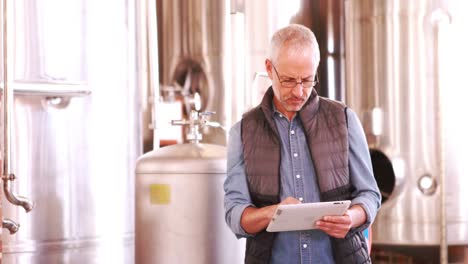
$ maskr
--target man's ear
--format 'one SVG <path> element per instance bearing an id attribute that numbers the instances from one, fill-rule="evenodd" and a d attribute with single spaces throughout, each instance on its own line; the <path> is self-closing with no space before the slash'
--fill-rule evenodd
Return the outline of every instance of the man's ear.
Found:
<path id="1" fill-rule="evenodd" d="M 272 71 L 273 71 L 272 67 L 272 63 L 270 59 L 265 59 L 265 68 L 268 75 L 271 80 L 273 80 L 273 75 Z"/>

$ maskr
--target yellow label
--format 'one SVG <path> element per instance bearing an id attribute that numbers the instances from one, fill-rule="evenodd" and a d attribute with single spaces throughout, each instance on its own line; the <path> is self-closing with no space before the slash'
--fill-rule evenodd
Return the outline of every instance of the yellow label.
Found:
<path id="1" fill-rule="evenodd" d="M 170 202 L 170 185 L 168 184 L 154 184 L 150 185 L 150 200 L 151 204 L 169 204 Z"/>

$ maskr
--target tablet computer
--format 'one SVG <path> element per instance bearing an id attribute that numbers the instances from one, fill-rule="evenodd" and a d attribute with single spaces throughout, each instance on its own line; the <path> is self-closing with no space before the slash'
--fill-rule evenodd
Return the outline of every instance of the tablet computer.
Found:
<path id="1" fill-rule="evenodd" d="M 351 201 L 349 200 L 342 201 L 322 202 L 312 203 L 290 204 L 278 206 L 266 230 L 269 232 L 292 231 L 297 230 L 303 230 L 316 229 L 315 222 L 321 219 L 325 216 L 337 215 L 341 216 L 346 212 L 350 205 Z"/>

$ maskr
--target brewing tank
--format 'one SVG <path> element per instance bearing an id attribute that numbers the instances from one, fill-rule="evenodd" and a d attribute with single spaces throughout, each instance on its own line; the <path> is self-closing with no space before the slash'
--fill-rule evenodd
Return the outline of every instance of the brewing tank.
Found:
<path id="1" fill-rule="evenodd" d="M 151 263 L 198 263 L 202 264 L 217 263 L 242 263 L 243 257 L 243 252 L 242 242 L 236 238 L 224 221 L 223 194 L 224 196 L 223 183 L 226 176 L 226 147 L 218 145 L 200 143 L 197 139 L 201 134 L 195 134 L 191 143 L 173 145 L 154 150 L 145 154 L 138 159 L 136 167 L 136 263 L 140 264 Z"/>
<path id="2" fill-rule="evenodd" d="M 214 112 L 213 118 L 217 120 L 224 126 L 230 123 L 229 118 L 230 101 L 225 99 L 231 88 L 230 84 L 231 72 L 230 36 L 229 19 L 229 0 L 195 0 L 191 1 L 177 0 L 157 0 L 158 54 L 159 62 L 160 100 L 167 103 L 172 101 L 170 94 L 175 95 L 176 100 L 182 102 L 182 115 L 187 118 L 190 114 L 190 110 L 195 109 L 192 103 L 195 99 L 195 94 L 201 98 L 201 111 L 209 110 Z M 204 142 L 213 144 L 226 145 L 226 134 L 222 130 L 205 127 L 204 132 Z M 156 119 L 160 121 L 165 116 L 157 112 Z"/>
<path id="3" fill-rule="evenodd" d="M 143 1 L 91 1 L 72 0 L 68 1 L 3 1 L 0 13 L 5 27 L 0 40 L 4 47 L 0 60 L 9 62 L 1 65 L 2 99 L 1 139 L 2 159 L 9 167 L 2 172 L 16 176 L 7 186 L 4 177 L 0 213 L 11 224 L 15 222 L 20 226 L 15 234 L 4 231 L 1 238 L 1 263 L 30 264 L 82 264 L 134 264 L 134 181 L 135 161 L 142 154 L 139 118 L 141 85 L 137 82 L 136 71 L 141 67 L 134 58 L 136 53 L 142 52 L 146 59 L 146 51 L 136 47 L 136 41 L 141 39 L 140 34 L 147 27 L 137 26 L 136 9 Z M 14 195 L 27 197 L 36 204 L 30 212 L 11 201 Z M 4 130 L 6 123 L 10 129 Z"/>
<path id="4" fill-rule="evenodd" d="M 370 146 L 374 173 L 383 197 L 383 203 L 373 226 L 373 243 L 385 245 L 436 246 L 445 238 L 448 245 L 468 245 L 468 211 L 464 202 L 468 197 L 465 191 L 468 187 L 467 174 L 464 165 L 468 160 L 464 153 L 468 147 L 468 127 L 461 122 L 459 110 L 467 96 L 466 89 L 461 87 L 465 81 L 462 67 L 456 67 L 460 61 L 466 61 L 468 54 L 465 47 L 467 34 L 466 1 L 428 1 L 424 0 L 410 1 L 383 1 L 349 0 L 345 2 L 346 22 L 346 102 L 360 116 Z"/>

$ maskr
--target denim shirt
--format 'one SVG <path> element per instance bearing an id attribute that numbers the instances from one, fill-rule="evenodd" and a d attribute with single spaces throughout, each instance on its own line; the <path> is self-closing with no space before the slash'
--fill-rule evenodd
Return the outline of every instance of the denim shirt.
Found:
<path id="1" fill-rule="evenodd" d="M 291 195 L 304 203 L 320 201 L 320 193 L 314 168 L 303 127 L 297 114 L 291 122 L 279 112 L 275 110 L 274 119 L 281 139 L 281 157 L 280 172 L 281 178 L 280 201 Z M 364 209 L 367 215 L 367 222 L 373 222 L 380 204 L 380 194 L 373 175 L 369 151 L 362 127 L 356 114 L 351 110 L 347 109 L 349 145 L 349 156 L 350 178 L 351 183 L 355 188 L 351 205 L 360 204 Z M 231 129 L 228 144 L 227 171 L 227 177 L 224 183 L 225 197 L 224 201 L 226 222 L 238 238 L 252 235 L 245 232 L 239 223 L 244 209 L 249 206 L 255 207 L 252 203 L 248 189 L 243 156 L 243 149 L 241 137 L 241 126 L 239 121 Z M 271 263 L 334 263 L 333 258 L 330 239 L 328 235 L 320 230 L 278 232 L 273 247 Z"/>

